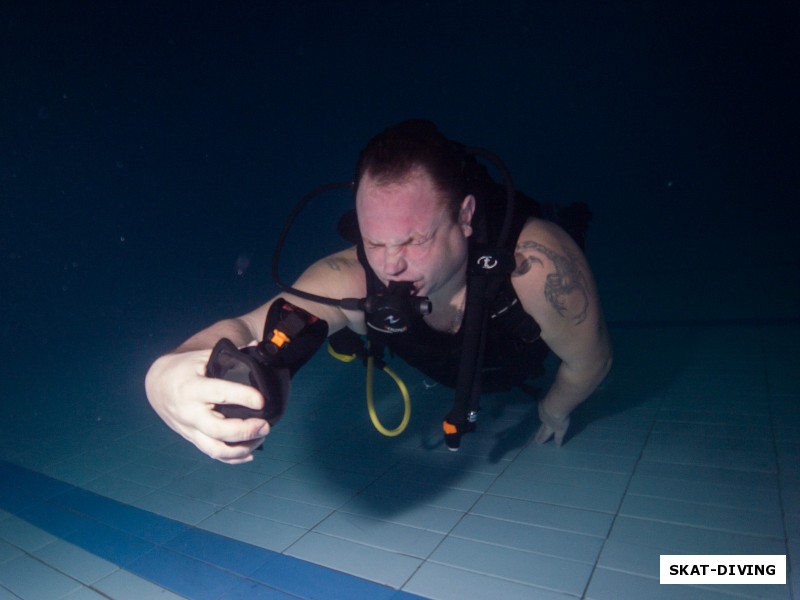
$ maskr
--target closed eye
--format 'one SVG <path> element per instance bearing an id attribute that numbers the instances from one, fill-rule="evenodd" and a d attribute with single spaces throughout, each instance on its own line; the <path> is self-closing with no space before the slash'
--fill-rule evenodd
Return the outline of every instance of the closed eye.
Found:
<path id="1" fill-rule="evenodd" d="M 413 238 L 396 245 L 398 248 L 410 246 L 421 246 L 426 245 L 432 242 L 435 236 L 435 231 L 433 234 L 420 238 Z M 369 250 L 374 250 L 380 248 L 386 247 L 386 244 L 372 241 L 362 238 L 365 248 Z"/>

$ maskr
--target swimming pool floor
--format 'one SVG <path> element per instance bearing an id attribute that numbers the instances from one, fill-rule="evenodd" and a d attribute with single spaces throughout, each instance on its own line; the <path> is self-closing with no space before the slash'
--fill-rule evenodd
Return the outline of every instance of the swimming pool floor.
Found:
<path id="1" fill-rule="evenodd" d="M 796 342 L 800 329 L 797 322 L 730 321 L 613 323 L 615 370 L 597 394 L 575 413 L 570 438 L 562 448 L 530 443 L 536 424 L 535 403 L 522 392 L 486 397 L 477 433 L 464 438 L 461 451 L 453 454 L 441 445 L 439 426 L 452 398 L 447 390 L 428 386 L 415 372 L 397 366 L 412 394 L 412 423 L 402 437 L 381 437 L 369 423 L 363 398 L 363 367 L 341 364 L 320 352 L 297 379 L 289 410 L 253 463 L 234 467 L 211 461 L 169 430 L 149 410 L 123 411 L 119 418 L 93 418 L 90 411 L 59 411 L 59 422 L 44 420 L 40 412 L 4 425 L 0 456 L 0 598 L 288 598 L 585 599 L 600 600 L 653 599 L 800 598 L 800 476 L 800 368 Z M 659 554 L 787 554 L 790 567 L 787 585 L 660 586 Z M 395 391 L 388 385 L 379 389 L 379 409 L 389 425 L 398 417 Z"/>

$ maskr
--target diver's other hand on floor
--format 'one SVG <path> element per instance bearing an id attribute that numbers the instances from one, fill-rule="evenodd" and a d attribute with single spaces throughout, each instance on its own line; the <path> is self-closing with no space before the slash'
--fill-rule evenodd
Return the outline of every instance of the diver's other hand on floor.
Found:
<path id="1" fill-rule="evenodd" d="M 168 426 L 212 458 L 230 464 L 238 464 L 253 460 L 252 452 L 262 443 L 270 428 L 266 420 L 255 418 L 244 419 L 226 418 L 215 409 L 216 405 L 234 404 L 260 411 L 265 403 L 261 394 L 252 387 L 219 379 L 206 378 L 206 367 L 210 354 L 210 349 L 165 355 L 155 361 L 148 372 L 145 383 L 148 399 L 153 408 Z"/>
<path id="2" fill-rule="evenodd" d="M 539 402 L 538 409 L 539 417 L 541 421 L 541 425 L 536 434 L 534 440 L 538 444 L 543 444 L 552 438 L 557 446 L 561 446 L 563 442 L 570 423 L 570 418 L 568 414 L 565 416 L 556 416 L 548 413 L 544 407 L 543 402 Z"/>

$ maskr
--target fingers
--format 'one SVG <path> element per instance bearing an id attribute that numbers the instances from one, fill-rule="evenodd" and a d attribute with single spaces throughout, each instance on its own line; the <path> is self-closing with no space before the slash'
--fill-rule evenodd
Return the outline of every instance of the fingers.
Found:
<path id="1" fill-rule="evenodd" d="M 541 445 L 553 438 L 555 445 L 559 447 L 563 445 L 564 439 L 566 434 L 567 428 L 557 431 L 552 429 L 543 423 L 538 430 L 534 438 L 534 443 Z"/>
<path id="2" fill-rule="evenodd" d="M 209 404 L 226 404 L 243 406 L 255 410 L 261 410 L 264 406 L 264 399 L 258 390 L 250 386 L 225 380 L 202 377 L 194 379 L 191 388 L 186 390 L 187 394 Z"/>
<path id="3" fill-rule="evenodd" d="M 148 373 L 146 387 L 151 404 L 162 419 L 174 430 L 212 458 L 231 464 L 253 461 L 252 453 L 270 432 L 270 425 L 262 418 L 226 418 L 214 408 L 218 405 L 238 405 L 257 411 L 264 407 L 264 399 L 257 390 L 249 386 L 204 376 L 209 353 L 205 350 L 177 355 L 166 355 L 156 361 Z"/>
<path id="4" fill-rule="evenodd" d="M 270 426 L 265 420 L 258 418 L 243 419 L 239 418 L 227 418 L 215 410 L 208 410 L 206 414 L 196 421 L 197 428 L 210 437 L 226 443 L 232 444 L 249 441 L 264 437 L 270 433 Z"/>
<path id="5" fill-rule="evenodd" d="M 264 405 L 264 399 L 258 391 L 251 387 L 222 380 L 205 379 L 202 381 L 206 398 L 212 398 L 207 403 L 203 420 L 198 423 L 199 428 L 210 437 L 230 445 L 257 440 L 262 440 L 270 431 L 270 427 L 266 420 L 259 418 L 227 418 L 220 412 L 214 409 L 216 405 L 241 406 L 254 410 L 261 410 Z"/>
<path id="6" fill-rule="evenodd" d="M 554 433 L 554 442 L 556 446 L 561 447 L 563 443 L 567 429 L 566 428 L 561 431 L 555 432 Z"/>
<path id="7" fill-rule="evenodd" d="M 264 401 L 260 393 L 253 387 L 220 379 L 206 377 L 206 366 L 211 351 L 203 350 L 188 352 L 177 355 L 166 355 L 154 363 L 164 365 L 153 372 L 157 375 L 153 378 L 162 380 L 161 387 L 166 387 L 165 395 L 178 399 L 184 399 L 209 404 L 235 404 L 256 410 L 263 409 Z"/>
<path id="8" fill-rule="evenodd" d="M 214 459 L 231 464 L 238 464 L 253 460 L 252 452 L 261 445 L 270 431 L 270 426 L 266 421 L 259 419 L 228 419 L 213 411 L 209 411 L 209 416 L 203 420 L 198 420 L 188 434 L 184 436 L 203 452 Z"/>
<path id="9" fill-rule="evenodd" d="M 254 460 L 252 452 L 263 443 L 264 437 L 239 443 L 226 443 L 210 437 L 198 431 L 191 441 L 201 451 L 213 459 L 229 464 L 242 464 Z"/>
<path id="10" fill-rule="evenodd" d="M 225 418 L 221 412 L 215 409 L 217 405 L 243 407 L 259 412 L 264 406 L 264 399 L 257 390 L 249 386 L 218 379 L 202 377 L 195 380 L 191 389 L 187 389 L 187 396 L 195 398 L 195 406 L 199 413 L 194 415 L 194 423 L 197 428 L 210 437 L 223 442 L 232 443 L 243 442 L 265 437 L 270 429 L 266 420 L 259 418 L 244 418 L 250 414 L 233 418 Z"/>
<path id="11" fill-rule="evenodd" d="M 534 438 L 534 443 L 541 445 L 547 442 L 553 435 L 553 430 L 548 427 L 543 423 L 539 428 Z"/>
<path id="12" fill-rule="evenodd" d="M 539 417 L 541 421 L 541 425 L 534 438 L 535 443 L 542 445 L 553 438 L 556 446 L 562 446 L 570 423 L 569 415 L 559 417 L 548 413 L 544 407 L 541 401 L 538 408 Z"/>

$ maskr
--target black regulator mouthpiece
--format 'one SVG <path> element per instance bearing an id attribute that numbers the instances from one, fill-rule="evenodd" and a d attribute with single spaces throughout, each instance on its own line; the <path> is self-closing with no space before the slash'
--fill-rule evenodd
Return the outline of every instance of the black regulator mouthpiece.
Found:
<path id="1" fill-rule="evenodd" d="M 428 298 L 415 296 L 413 283 L 401 281 L 390 281 L 385 292 L 365 298 L 362 302 L 367 324 L 370 328 L 385 333 L 401 333 L 407 331 L 411 321 L 416 316 L 423 316 L 431 313 L 432 304 Z"/>

